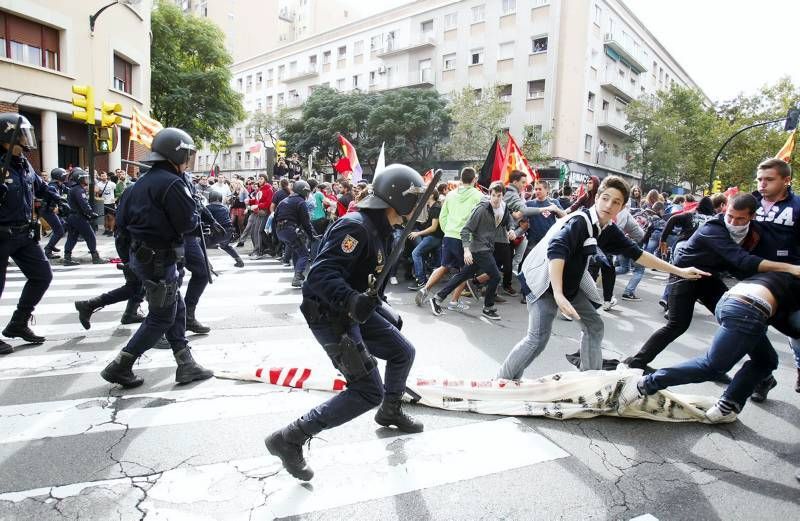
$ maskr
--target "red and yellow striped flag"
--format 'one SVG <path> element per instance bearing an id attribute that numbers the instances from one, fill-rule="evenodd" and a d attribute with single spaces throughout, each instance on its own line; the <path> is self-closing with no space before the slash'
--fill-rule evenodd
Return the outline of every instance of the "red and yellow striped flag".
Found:
<path id="1" fill-rule="evenodd" d="M 150 149 L 154 135 L 163 128 L 160 122 L 145 115 L 134 107 L 132 107 L 131 123 L 130 130 L 130 140 L 138 142 Z"/>
<path id="2" fill-rule="evenodd" d="M 787 141 L 775 157 L 789 163 L 796 144 L 797 132 L 796 128 L 790 135 Z"/>

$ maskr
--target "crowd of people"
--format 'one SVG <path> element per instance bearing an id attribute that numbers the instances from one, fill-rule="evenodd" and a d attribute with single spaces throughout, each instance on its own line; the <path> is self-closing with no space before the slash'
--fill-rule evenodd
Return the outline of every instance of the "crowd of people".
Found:
<path id="1" fill-rule="evenodd" d="M 301 453 L 306 440 L 380 405 L 374 421 L 408 432 L 420 432 L 424 425 L 402 411 L 400 399 L 414 358 L 414 348 L 400 332 L 403 322 L 383 297 L 385 291 L 397 291 L 403 273 L 418 306 L 427 306 L 435 317 L 468 310 L 472 302 L 482 301 L 480 320 L 501 321 L 501 304 L 527 306 L 527 333 L 510 351 L 495 376 L 516 381 L 547 346 L 555 317 L 578 321 L 582 332 L 577 364 L 580 370 L 610 369 L 601 355 L 605 314 L 616 305 L 616 277 L 632 272 L 620 298 L 636 304 L 644 300 L 636 293 L 647 267 L 669 274 L 658 302 L 664 309 L 666 324 L 619 364 L 642 371 L 642 378 L 626 380 L 618 395 L 619 410 L 662 389 L 679 384 L 706 381 L 730 382 L 720 399 L 704 414 L 710 423 L 732 421 L 749 400 L 764 401 L 777 383 L 772 374 L 778 365 L 778 355 L 765 334 L 770 324 L 788 337 L 797 362 L 797 393 L 800 389 L 800 200 L 791 190 L 791 166 L 778 159 L 767 159 L 756 167 L 756 192 L 696 197 L 642 191 L 616 176 L 590 177 L 577 191 L 566 185 L 559 190 L 520 171 L 511 172 L 507 183 L 497 182 L 481 189 L 475 169 L 463 168 L 457 181 L 426 186 L 421 175 L 404 165 L 390 165 L 369 183 L 342 178 L 331 183 L 285 175 L 272 180 L 266 172 L 247 179 L 190 175 L 195 143 L 182 129 L 165 128 L 156 135 L 148 161 L 153 166 L 137 180 L 99 173 L 94 190 L 106 210 L 105 231 L 114 235 L 125 284 L 118 289 L 75 304 L 82 326 L 90 328 L 92 312 L 114 302 L 128 301 L 122 323 L 142 323 L 125 348 L 100 374 L 104 380 L 130 389 L 144 382 L 132 369 L 137 358 L 160 341 L 175 354 L 178 384 L 209 378 L 214 374 L 194 360 L 184 332 L 208 333 L 211 329 L 196 320 L 195 309 L 213 271 L 203 247 L 221 247 L 240 267 L 244 264 L 236 249 L 251 243 L 250 259 L 274 256 L 295 273 L 290 285 L 303 291 L 301 310 L 312 332 L 348 384 L 346 390 L 265 439 L 267 448 L 293 476 L 307 481 L 314 475 Z M 88 173 L 81 168 L 52 170 L 49 187 L 32 169 L 22 153 L 36 142 L 28 123 L 29 133 L 0 132 L 10 172 L 20 182 L 0 185 L 0 258 L 4 268 L 12 257 L 28 279 L 17 308 L 2 335 L 38 344 L 46 341 L 27 325 L 53 276 L 47 260 L 56 257 L 60 216 L 68 212 L 64 264 L 74 264 L 71 254 L 79 236 L 99 263 L 91 222 L 100 217 L 87 203 Z M 720 326 L 707 353 L 672 367 L 656 369 L 649 364 L 689 328 L 697 300 L 714 314 Z M 39 217 L 51 224 L 52 236 L 41 249 L 31 221 L 33 195 L 40 200 Z M 374 357 L 388 360 L 383 384 Z M 727 374 L 744 356 L 750 357 L 731 379 Z M 184 297 L 180 293 L 185 270 L 191 273 Z M 0 354 L 13 353 L 13 347 L 0 340 Z M 19 116 L 0 114 L 0 121 L 18 122 Z M 137 308 L 147 298 L 147 317 Z"/>

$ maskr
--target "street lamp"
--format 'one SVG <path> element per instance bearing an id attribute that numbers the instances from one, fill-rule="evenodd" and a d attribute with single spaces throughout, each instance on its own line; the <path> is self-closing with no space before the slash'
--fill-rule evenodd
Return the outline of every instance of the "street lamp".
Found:
<path id="1" fill-rule="evenodd" d="M 104 6 L 95 13 L 89 17 L 90 27 L 90 34 L 93 34 L 95 26 L 96 21 L 100 14 L 108 8 L 112 6 L 117 4 L 130 5 L 138 5 L 141 0 L 116 0 Z"/>

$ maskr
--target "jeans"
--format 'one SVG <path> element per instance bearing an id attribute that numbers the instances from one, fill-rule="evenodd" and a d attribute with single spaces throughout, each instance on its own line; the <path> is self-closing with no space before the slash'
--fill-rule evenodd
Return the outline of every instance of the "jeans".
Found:
<path id="1" fill-rule="evenodd" d="M 620 254 L 617 258 L 618 265 L 616 269 L 616 274 L 619 275 L 627 274 L 635 264 L 633 260 L 628 257 L 621 255 Z"/>
<path id="2" fill-rule="evenodd" d="M 684 280 L 671 275 L 667 285 L 672 287 L 668 300 L 668 323 L 651 335 L 639 351 L 625 361 L 630 367 L 642 369 L 651 362 L 673 341 L 683 334 L 688 328 L 692 321 L 695 303 L 699 300 L 709 311 L 714 312 L 718 302 L 727 289 L 721 279 L 713 276 L 697 280 Z"/>
<path id="3" fill-rule="evenodd" d="M 379 405 L 385 396 L 389 399 L 400 399 L 405 391 L 407 378 L 415 357 L 415 349 L 405 337 L 393 326 L 374 311 L 364 324 L 350 324 L 345 332 L 356 342 L 363 343 L 370 354 L 386 361 L 386 366 L 383 383 L 377 368 L 372 369 L 367 375 L 353 382 L 348 382 L 345 390 L 313 409 L 303 416 L 303 420 L 311 423 L 313 431 L 317 432 L 343 424 Z M 340 342 L 340 337 L 329 322 L 323 323 L 309 323 L 312 333 L 321 345 Z"/>
<path id="4" fill-rule="evenodd" d="M 45 248 L 45 252 L 52 252 L 54 247 L 56 247 L 57 243 L 65 235 L 64 223 L 59 215 L 56 214 L 51 211 L 42 211 L 41 216 L 48 224 L 52 230 L 50 238 Z"/>
<path id="5" fill-rule="evenodd" d="M 67 240 L 64 249 L 65 256 L 71 254 L 78 240 L 79 236 L 83 238 L 90 252 L 96 252 L 96 239 L 94 231 L 89 221 L 81 215 L 73 214 L 67 218 Z"/>
<path id="6" fill-rule="evenodd" d="M 624 291 L 624 294 L 635 294 L 635 292 L 644 275 L 645 267 L 625 257 L 620 256 L 621 261 L 628 260 L 633 263 L 633 273 Z M 651 237 L 645 247 L 644 251 L 653 254 L 656 250 L 658 246 L 658 238 L 653 238 Z"/>
<path id="7" fill-rule="evenodd" d="M 723 393 L 723 398 L 738 405 L 740 411 L 752 393 L 756 385 L 772 373 L 778 366 L 777 354 L 767 337 L 767 323 L 769 318 L 762 310 L 750 304 L 725 295 L 720 300 L 716 308 L 715 314 L 720 327 L 715 334 L 710 349 L 705 355 L 692 359 L 670 368 L 661 369 L 644 378 L 644 388 L 648 395 L 671 386 L 715 380 L 727 372 L 747 354 L 750 358 L 733 377 L 732 381 Z"/>
<path id="8" fill-rule="evenodd" d="M 499 284 L 501 276 L 493 255 L 491 251 L 472 252 L 473 262 L 471 265 L 467 265 L 450 279 L 443 289 L 438 292 L 436 296 L 442 300 L 460 285 L 474 276 L 481 273 L 486 273 L 490 277 L 486 284 L 486 290 L 484 300 L 484 308 L 490 308 L 494 307 L 497 288 Z"/>
<path id="9" fill-rule="evenodd" d="M 588 271 L 596 282 L 599 275 L 602 275 L 603 300 L 607 302 L 613 298 L 613 292 L 616 279 L 616 272 L 613 263 L 612 258 L 599 251 L 593 261 L 589 263 Z"/>
<path id="10" fill-rule="evenodd" d="M 505 243 L 495 242 L 494 247 L 494 258 L 498 267 L 502 269 L 502 283 L 503 287 L 510 287 L 512 282 L 513 258 L 513 251 L 510 243 Z"/>
<path id="11" fill-rule="evenodd" d="M 527 250 L 528 242 L 528 238 L 524 237 L 523 239 L 515 249 L 512 262 L 513 272 L 519 272 L 522 263 Z"/>
<path id="12" fill-rule="evenodd" d="M 503 363 L 497 375 L 498 378 L 517 380 L 521 378 L 525 369 L 535 360 L 544 349 L 551 335 L 552 324 L 559 309 L 550 290 L 535 301 L 527 304 L 529 317 L 527 335 L 516 344 Z M 581 336 L 581 370 L 600 370 L 602 366 L 602 341 L 604 334 L 604 324 L 592 303 L 582 291 L 570 302 L 580 316 Z"/>
<path id="13" fill-rule="evenodd" d="M 423 282 L 427 278 L 425 270 L 424 259 L 426 255 L 432 252 L 436 252 L 440 249 L 441 243 L 441 238 L 431 235 L 427 235 L 420 238 L 412 252 L 411 256 L 413 263 L 415 279 L 419 282 Z"/>
<path id="14" fill-rule="evenodd" d="M 13 260 L 27 279 L 17 305 L 18 310 L 25 313 L 31 313 L 44 295 L 52 280 L 52 272 L 50 264 L 42 249 L 34 240 L 30 238 L 27 232 L 14 233 L 10 238 L 0 238 L 0 297 L 3 293 L 9 257 Z"/>

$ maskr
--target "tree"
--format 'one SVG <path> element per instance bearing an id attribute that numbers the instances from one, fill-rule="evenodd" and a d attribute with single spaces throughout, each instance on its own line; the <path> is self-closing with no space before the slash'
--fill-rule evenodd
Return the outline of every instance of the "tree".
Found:
<path id="1" fill-rule="evenodd" d="M 549 153 L 549 144 L 552 137 L 552 132 L 542 132 L 540 127 L 532 125 L 525 125 L 523 132 L 524 138 L 521 148 L 523 153 L 531 165 L 540 164 L 544 164 L 550 161 L 551 157 Z"/>
<path id="2" fill-rule="evenodd" d="M 481 96 L 473 88 L 465 87 L 461 92 L 453 94 L 449 108 L 452 124 L 449 143 L 446 147 L 446 151 L 451 159 L 457 159 L 482 161 L 495 136 L 506 126 L 506 121 L 511 109 L 509 104 L 500 99 L 496 88 L 486 89 Z"/>
<path id="3" fill-rule="evenodd" d="M 221 43 L 225 37 L 221 30 L 207 19 L 184 14 L 172 1 L 160 0 L 153 11 L 151 19 L 152 42 L 151 47 L 151 105 L 153 116 L 165 126 L 172 126 L 182 128 L 198 142 L 221 143 L 227 140 L 230 128 L 245 117 L 241 101 L 242 96 L 231 88 L 230 56 Z"/>
<path id="4" fill-rule="evenodd" d="M 279 139 L 282 128 L 281 124 L 281 120 L 285 118 L 282 114 L 277 116 L 273 113 L 259 112 L 255 112 L 250 115 L 246 128 L 249 135 L 266 146 L 267 142 L 274 146 L 275 142 Z"/>

